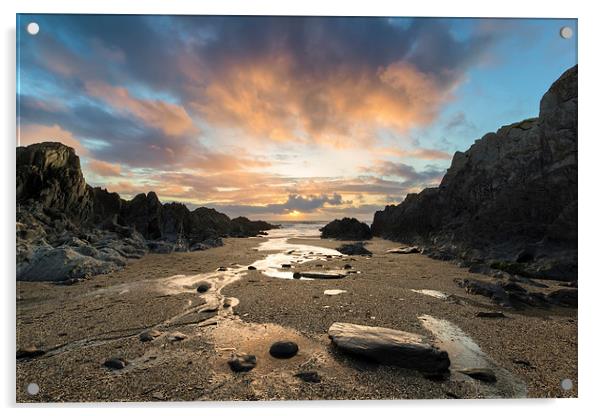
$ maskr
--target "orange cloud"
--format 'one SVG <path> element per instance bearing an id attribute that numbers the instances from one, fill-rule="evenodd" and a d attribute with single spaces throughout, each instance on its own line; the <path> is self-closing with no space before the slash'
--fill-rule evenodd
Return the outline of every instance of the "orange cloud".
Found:
<path id="1" fill-rule="evenodd" d="M 87 162 L 86 166 L 88 170 L 99 175 L 104 176 L 121 176 L 121 167 L 119 164 L 115 164 L 99 160 L 94 159 Z"/>
<path id="2" fill-rule="evenodd" d="M 75 149 L 78 155 L 85 155 L 88 153 L 84 146 L 74 137 L 72 133 L 55 124 L 50 126 L 38 124 L 26 124 L 18 127 L 18 136 L 17 138 L 19 146 L 26 146 L 35 143 L 50 141 L 60 142 Z"/>
<path id="3" fill-rule="evenodd" d="M 131 96 L 126 88 L 112 86 L 103 82 L 85 82 L 86 89 L 89 94 L 93 96 L 101 99 L 115 108 L 127 111 L 152 126 L 160 129 L 166 134 L 170 136 L 178 136 L 196 131 L 196 127 L 186 110 L 181 106 L 169 103 L 159 100 L 152 100 L 138 99 Z"/>
<path id="4" fill-rule="evenodd" d="M 421 72 L 411 64 L 400 61 L 375 70 L 350 68 L 314 76 L 298 74 L 292 60 L 285 55 L 262 58 L 244 65 L 234 64 L 212 79 L 197 100 L 191 102 L 191 107 L 211 123 L 226 127 L 240 128 L 247 134 L 257 138 L 281 141 L 319 142 L 338 147 L 362 147 L 373 143 L 376 130 L 380 128 L 391 128 L 399 132 L 405 132 L 411 127 L 428 124 L 433 121 L 442 105 L 450 99 L 455 83 L 443 85 L 433 77 Z"/>

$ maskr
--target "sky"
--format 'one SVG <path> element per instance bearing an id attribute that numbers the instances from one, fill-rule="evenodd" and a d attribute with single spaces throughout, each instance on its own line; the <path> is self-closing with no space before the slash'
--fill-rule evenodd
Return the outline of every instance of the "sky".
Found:
<path id="1" fill-rule="evenodd" d="M 466 151 L 477 138 L 504 125 L 537 116 L 541 97 L 557 77 L 577 63 L 577 20 L 418 18 L 81 15 L 22 15 L 17 16 L 17 144 L 22 146 L 43 141 L 59 141 L 76 149 L 87 182 L 128 198 L 155 190 L 162 202 L 179 201 L 191 208 L 209 206 L 229 215 L 271 220 L 326 220 L 348 216 L 371 220 L 375 211 L 402 201 L 407 194 L 438 185 L 456 151 Z M 25 32 L 29 22 L 39 23 L 40 31 L 35 37 Z M 572 27 L 574 36 L 564 40 L 558 33 L 562 26 Z"/>

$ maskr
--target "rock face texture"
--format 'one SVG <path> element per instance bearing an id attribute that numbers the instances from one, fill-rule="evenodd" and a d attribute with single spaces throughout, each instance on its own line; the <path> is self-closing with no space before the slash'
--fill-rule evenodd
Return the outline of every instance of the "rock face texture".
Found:
<path id="1" fill-rule="evenodd" d="M 81 170 L 79 158 L 73 149 L 60 143 L 46 142 L 16 148 L 17 244 L 17 279 L 24 280 L 63 281 L 80 279 L 97 274 L 106 273 L 124 267 L 128 259 L 142 257 L 146 252 L 170 253 L 176 251 L 202 250 L 222 245 L 221 237 L 243 237 L 254 236 L 275 226 L 262 221 L 251 221 L 243 217 L 232 220 L 226 215 L 215 210 L 201 207 L 191 211 L 184 205 L 177 203 L 162 204 L 154 192 L 136 195 L 131 201 L 123 200 L 118 194 L 87 185 Z"/>
<path id="2" fill-rule="evenodd" d="M 417 194 L 409 194 L 401 204 L 376 212 L 371 229 L 374 235 L 402 242 L 422 245 L 440 258 L 461 258 L 469 262 L 496 262 L 491 267 L 525 276 L 563 280 L 575 280 L 577 274 L 577 66 L 566 71 L 541 98 L 539 117 L 522 121 L 499 129 L 496 133 L 489 133 L 478 140 L 465 152 L 458 152 L 454 155 L 451 165 L 438 188 L 428 188 Z"/>
<path id="3" fill-rule="evenodd" d="M 321 233 L 321 238 L 334 238 L 340 240 L 367 240 L 372 238 L 372 233 L 368 225 L 359 221 L 355 218 L 347 218 L 347 217 L 340 220 L 336 219 L 332 221 L 320 229 Z"/>

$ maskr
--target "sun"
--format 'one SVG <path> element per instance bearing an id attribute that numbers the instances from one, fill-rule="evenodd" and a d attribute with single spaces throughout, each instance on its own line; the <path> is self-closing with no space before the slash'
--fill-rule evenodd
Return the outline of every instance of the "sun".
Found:
<path id="1" fill-rule="evenodd" d="M 288 216 L 289 216 L 293 218 L 297 218 L 301 216 L 302 215 L 301 212 L 297 211 L 298 210 L 294 210 L 290 212 L 289 211 Z"/>

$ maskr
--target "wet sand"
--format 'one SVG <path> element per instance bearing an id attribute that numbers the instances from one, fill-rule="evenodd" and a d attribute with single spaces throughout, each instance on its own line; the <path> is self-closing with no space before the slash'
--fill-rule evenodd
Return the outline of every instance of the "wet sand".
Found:
<path id="1" fill-rule="evenodd" d="M 17 348 L 35 344 L 48 352 L 37 358 L 17 361 L 17 401 L 275 400 L 288 399 L 379 399 L 507 397 L 575 397 L 577 393 L 577 311 L 569 308 L 530 309 L 521 312 L 505 310 L 506 319 L 476 318 L 476 312 L 501 310 L 484 297 L 468 294 L 453 282 L 453 278 L 477 277 L 452 263 L 433 260 L 418 254 L 401 255 L 385 253 L 397 244 L 376 238 L 366 246 L 375 254 L 371 257 L 351 256 L 327 258 L 306 247 L 298 257 L 286 250 L 270 251 L 267 238 L 225 239 L 225 246 L 202 252 L 150 255 L 129 264 L 124 270 L 67 286 L 39 283 L 17 282 Z M 492 386 L 452 371 L 451 377 L 441 381 L 430 380 L 418 372 L 375 364 L 346 355 L 334 349 L 326 333 L 332 323 L 338 321 L 393 328 L 418 333 L 436 342 L 444 342 L 425 326 L 425 315 L 453 325 L 482 352 L 478 359 L 495 366 L 496 374 L 508 374 L 509 383 L 499 382 Z M 248 264 L 266 268 L 265 259 L 272 253 L 275 261 L 291 259 L 292 268 L 274 270 L 289 278 L 294 271 L 338 269 L 349 263 L 356 272 L 338 280 L 301 280 L 268 276 L 260 271 L 246 271 Z M 257 367 L 247 373 L 233 374 L 226 362 L 235 351 L 257 355 Z M 299 354 L 290 360 L 277 360 L 268 354 L 269 345 L 278 340 L 294 340 L 299 346 Z M 286 240 L 286 244 L 335 249 L 341 242 L 308 238 Z M 123 370 L 109 370 L 102 365 L 105 360 L 115 356 L 127 359 L 128 364 Z M 318 371 L 321 383 L 307 383 L 294 376 L 300 371 Z M 150 342 L 141 342 L 138 335 L 148 329 L 156 329 L 163 334 Z M 33 381 L 41 387 L 39 395 L 28 396 L 25 386 Z M 204 280 L 213 286 L 206 294 L 198 294 L 195 287 Z M 566 392 L 559 385 L 567 377 L 574 382 L 573 390 Z M 346 293 L 328 297 L 323 291 L 342 288 Z M 456 361 L 450 351 L 452 370 L 461 362 L 462 350 Z M 187 336 L 182 340 L 169 339 L 175 332 Z M 229 268 L 224 272 L 215 271 L 222 266 Z"/>

